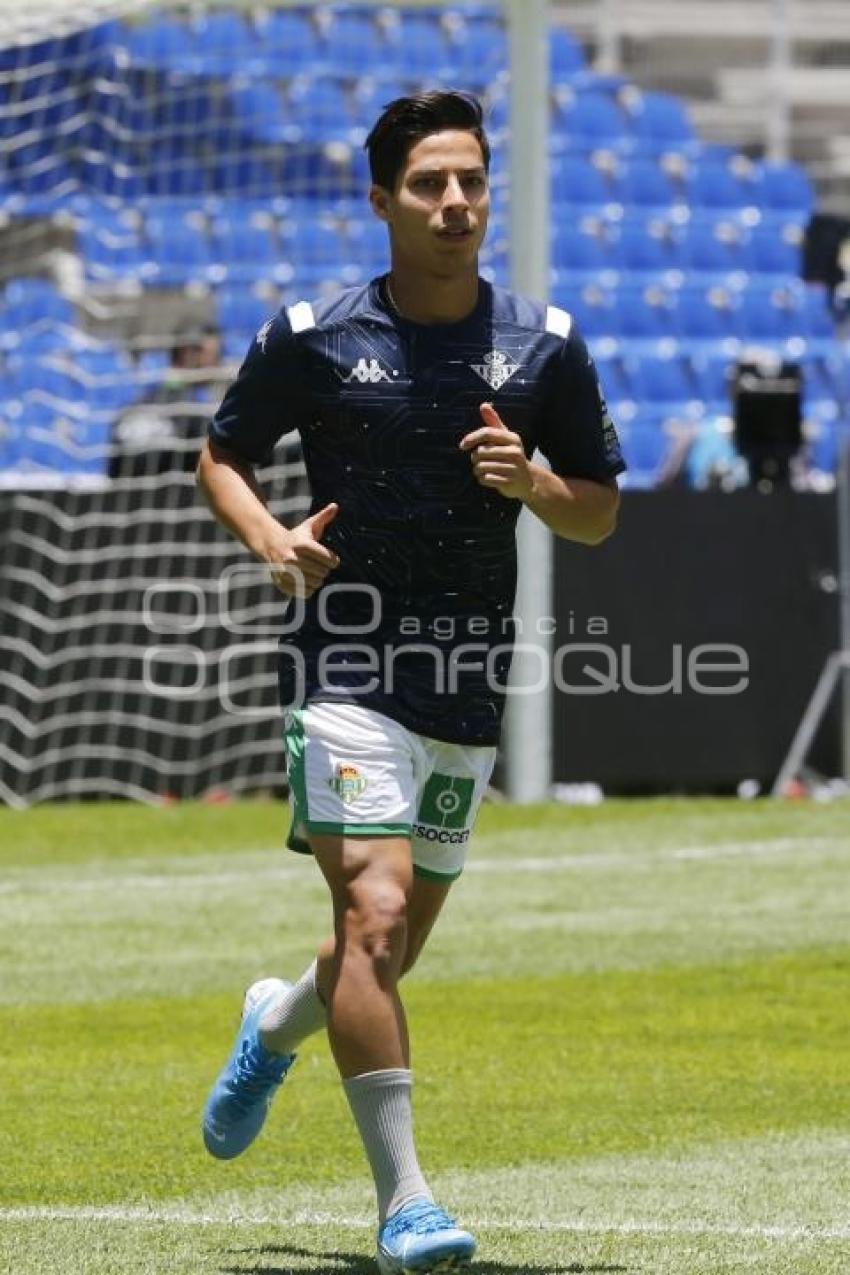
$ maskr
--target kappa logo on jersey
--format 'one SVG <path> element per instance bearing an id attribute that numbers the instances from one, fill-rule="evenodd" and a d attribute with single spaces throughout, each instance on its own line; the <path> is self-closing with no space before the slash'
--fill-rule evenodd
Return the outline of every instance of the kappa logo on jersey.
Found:
<path id="1" fill-rule="evenodd" d="M 368 359 L 361 357 L 347 376 L 342 377 L 343 381 L 347 383 L 354 381 L 364 384 L 373 384 L 391 381 L 392 377 L 380 364 L 375 357 Z M 393 369 L 393 376 L 398 375 Z"/>
<path id="2" fill-rule="evenodd" d="M 329 786 L 333 789 L 344 804 L 349 805 L 356 801 L 367 787 L 367 780 L 361 774 L 358 768 L 351 764 L 340 763 L 336 766 L 334 776 L 328 780 Z"/>
<path id="3" fill-rule="evenodd" d="M 265 353 L 267 341 L 273 325 L 273 319 L 270 319 L 260 328 L 256 335 L 256 340 L 263 353 Z"/>
<path id="4" fill-rule="evenodd" d="M 512 361 L 505 353 L 494 349 L 483 356 L 483 364 L 470 364 L 471 368 L 494 390 L 499 390 L 519 369 L 520 365 Z"/>

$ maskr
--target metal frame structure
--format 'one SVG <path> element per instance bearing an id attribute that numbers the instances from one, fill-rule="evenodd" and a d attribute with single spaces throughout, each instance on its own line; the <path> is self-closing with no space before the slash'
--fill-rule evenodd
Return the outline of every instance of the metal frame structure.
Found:
<path id="1" fill-rule="evenodd" d="M 818 729 L 837 689 L 843 688 L 841 719 L 842 768 L 844 780 L 850 784 L 850 428 L 846 428 L 839 468 L 838 489 L 838 582 L 840 597 L 840 632 L 841 648 L 828 657 L 771 791 L 773 797 L 782 797 L 789 782 L 799 775 Z"/>

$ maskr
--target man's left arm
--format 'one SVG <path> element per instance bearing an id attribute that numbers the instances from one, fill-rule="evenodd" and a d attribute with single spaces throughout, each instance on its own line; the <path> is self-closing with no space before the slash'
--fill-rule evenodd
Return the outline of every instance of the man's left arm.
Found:
<path id="1" fill-rule="evenodd" d="M 619 494 L 615 480 L 598 481 L 574 477 L 563 477 L 528 460 L 520 436 L 509 430 L 490 403 L 481 405 L 482 427 L 468 434 L 461 442 L 461 448 L 470 453 L 476 479 L 481 485 L 498 491 L 503 496 L 519 499 L 558 536 L 589 545 L 599 544 L 612 534 L 616 526 Z"/>
<path id="2" fill-rule="evenodd" d="M 609 537 L 616 528 L 620 497 L 616 481 L 612 480 L 602 483 L 581 478 L 563 478 L 538 465 L 529 464 L 528 468 L 533 480 L 532 490 L 523 503 L 548 526 L 555 535 L 588 545 L 597 545 Z"/>

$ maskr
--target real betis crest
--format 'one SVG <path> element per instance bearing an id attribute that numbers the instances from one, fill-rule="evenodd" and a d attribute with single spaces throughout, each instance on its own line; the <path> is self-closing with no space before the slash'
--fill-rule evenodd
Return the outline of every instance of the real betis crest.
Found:
<path id="1" fill-rule="evenodd" d="M 494 390 L 499 390 L 519 369 L 519 365 L 511 360 L 506 354 L 498 350 L 493 350 L 486 353 L 481 364 L 471 364 L 472 369 Z"/>
<path id="2" fill-rule="evenodd" d="M 344 804 L 349 805 L 356 801 L 357 799 L 367 787 L 367 781 L 361 774 L 357 767 L 350 764 L 338 763 L 333 777 L 328 780 L 329 785 L 336 793 Z"/>

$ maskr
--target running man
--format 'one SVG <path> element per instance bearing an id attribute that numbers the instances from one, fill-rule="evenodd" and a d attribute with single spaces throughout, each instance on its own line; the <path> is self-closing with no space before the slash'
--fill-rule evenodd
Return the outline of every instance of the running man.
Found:
<path id="1" fill-rule="evenodd" d="M 478 255 L 488 219 L 490 153 L 477 100 L 456 92 L 429 92 L 390 103 L 368 137 L 372 211 L 389 227 L 390 273 L 320 303 L 297 302 L 262 327 L 213 422 L 198 465 L 199 482 L 215 515 L 271 572 L 273 582 L 304 613 L 297 633 L 281 643 L 280 679 L 293 816 L 289 845 L 314 855 L 332 897 L 335 931 L 294 986 L 274 977 L 249 987 L 236 1043 L 203 1113 L 205 1146 L 222 1160 L 242 1154 L 263 1126 L 269 1104 L 305 1038 L 324 1028 L 375 1179 L 378 1207 L 378 1264 L 382 1272 L 449 1270 L 471 1258 L 476 1242 L 436 1204 L 417 1160 L 412 1126 L 410 1048 L 398 982 L 414 964 L 464 863 L 470 832 L 493 767 L 510 658 L 516 570 L 515 525 L 524 504 L 557 535 L 593 546 L 613 532 L 618 502 L 616 476 L 625 468 L 592 362 L 569 314 L 490 285 L 478 275 Z M 293 528 L 282 527 L 265 505 L 253 473 L 283 435 L 298 430 L 313 494 L 312 515 Z M 538 448 L 550 467 L 530 462 Z"/>

